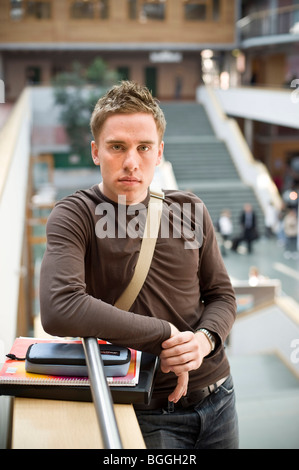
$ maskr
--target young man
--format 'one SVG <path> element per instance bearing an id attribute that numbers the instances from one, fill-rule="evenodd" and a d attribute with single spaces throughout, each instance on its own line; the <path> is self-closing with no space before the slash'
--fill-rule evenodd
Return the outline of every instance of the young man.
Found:
<path id="1" fill-rule="evenodd" d="M 166 122 L 162 111 L 147 89 L 131 82 L 121 82 L 98 101 L 91 118 L 91 127 L 94 139 L 91 145 L 93 162 L 101 168 L 102 182 L 87 190 L 81 190 L 57 203 L 49 218 L 47 226 L 47 249 L 42 263 L 40 292 L 42 324 L 48 333 L 61 336 L 99 337 L 113 343 L 152 353 L 160 357 L 160 368 L 157 374 L 151 405 L 135 407 L 147 448 L 237 448 L 238 436 L 233 387 L 229 364 L 224 351 L 224 342 L 234 322 L 236 309 L 234 293 L 220 254 L 211 221 L 205 206 L 195 195 L 175 190 L 166 190 L 160 229 L 150 269 L 143 286 L 129 312 L 116 308 L 114 304 L 133 276 L 141 245 L 143 219 L 149 202 L 149 189 L 156 167 L 161 161 L 164 147 L 163 138 Z M 140 223 L 135 223 L 138 212 Z"/>

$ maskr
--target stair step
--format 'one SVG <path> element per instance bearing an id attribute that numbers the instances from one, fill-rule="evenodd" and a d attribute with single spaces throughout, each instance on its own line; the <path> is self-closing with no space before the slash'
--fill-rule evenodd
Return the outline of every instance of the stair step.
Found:
<path id="1" fill-rule="evenodd" d="M 161 107 L 163 110 L 166 118 L 167 124 L 165 136 L 166 139 L 171 136 L 182 135 L 214 135 L 212 127 L 206 116 L 203 106 L 196 103 L 186 103 L 182 102 L 178 103 L 172 102 L 174 103 L 160 103 Z"/>

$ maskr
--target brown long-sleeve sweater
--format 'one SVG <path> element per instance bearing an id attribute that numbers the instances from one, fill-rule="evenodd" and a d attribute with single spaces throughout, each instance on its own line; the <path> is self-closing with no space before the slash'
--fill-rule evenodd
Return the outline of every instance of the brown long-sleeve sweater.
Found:
<path id="1" fill-rule="evenodd" d="M 204 360 L 200 368 L 189 373 L 189 391 L 213 383 L 229 373 L 229 364 L 225 354 L 223 344 L 234 322 L 236 309 L 234 292 L 220 254 L 209 214 L 201 200 L 191 193 L 173 190 L 166 190 L 160 230 L 150 270 L 140 293 L 129 312 L 118 309 L 113 305 L 132 277 L 140 249 L 142 228 L 145 219 L 149 197 L 138 206 L 120 206 L 106 198 L 96 185 L 87 190 L 79 191 L 57 203 L 48 220 L 47 227 L 47 246 L 41 269 L 40 290 L 41 318 L 45 331 L 53 335 L 79 337 L 94 336 L 114 343 L 159 355 L 162 342 L 170 336 L 170 321 L 181 331 L 189 330 L 194 331 L 203 327 L 216 334 L 220 343 L 214 352 Z M 174 389 L 177 379 L 173 373 L 163 374 L 160 370 L 157 375 L 154 395 L 166 395 Z M 197 240 L 190 245 L 190 238 L 196 232 Z M 181 219 L 185 223 L 180 227 Z"/>

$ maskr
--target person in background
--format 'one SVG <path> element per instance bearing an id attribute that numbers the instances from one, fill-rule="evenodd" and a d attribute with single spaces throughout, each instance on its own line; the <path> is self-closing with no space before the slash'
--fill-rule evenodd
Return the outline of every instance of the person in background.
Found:
<path id="1" fill-rule="evenodd" d="M 245 241 L 247 245 L 247 251 L 249 254 L 252 253 L 252 242 L 258 238 L 257 228 L 256 215 L 250 203 L 245 203 L 240 216 L 241 233 L 239 237 L 236 237 L 233 241 L 232 250 L 236 252 L 239 245 L 242 241 Z"/>
<path id="2" fill-rule="evenodd" d="M 286 215 L 288 210 L 285 202 L 282 202 L 282 204 L 280 210 L 278 214 L 277 235 L 278 246 L 284 247 L 286 243 L 286 238 L 284 228 L 284 219 Z"/>
<path id="3" fill-rule="evenodd" d="M 228 209 L 224 209 L 221 213 L 219 218 L 217 222 L 217 229 L 222 238 L 221 243 L 221 251 L 223 256 L 227 255 L 226 246 L 228 241 L 230 241 L 233 231 L 233 226 L 231 217 L 231 213 Z"/>
<path id="4" fill-rule="evenodd" d="M 298 231 L 297 211 L 293 208 L 290 208 L 286 214 L 283 220 L 283 227 L 286 239 L 285 250 L 286 250 L 286 254 L 292 253 L 296 251 Z"/>
<path id="5" fill-rule="evenodd" d="M 265 234 L 266 238 L 272 238 L 276 236 L 276 233 L 278 229 L 278 214 L 276 209 L 272 201 L 270 201 L 267 206 L 265 214 Z"/>
<path id="6" fill-rule="evenodd" d="M 251 266 L 249 270 L 249 285 L 252 286 L 256 286 L 266 281 L 267 279 L 266 277 L 260 274 L 259 269 L 255 266 Z"/>

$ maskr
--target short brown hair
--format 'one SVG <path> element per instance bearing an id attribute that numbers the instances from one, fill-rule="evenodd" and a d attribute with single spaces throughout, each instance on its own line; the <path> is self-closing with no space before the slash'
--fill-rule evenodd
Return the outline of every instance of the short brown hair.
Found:
<path id="1" fill-rule="evenodd" d="M 138 112 L 152 114 L 156 124 L 160 139 L 162 140 L 166 126 L 166 122 L 164 114 L 157 101 L 146 87 L 131 81 L 123 81 L 118 85 L 113 86 L 105 95 L 100 98 L 96 104 L 90 120 L 90 126 L 94 139 L 96 140 L 106 119 L 111 115 L 120 113 L 125 114 L 132 114 Z"/>

